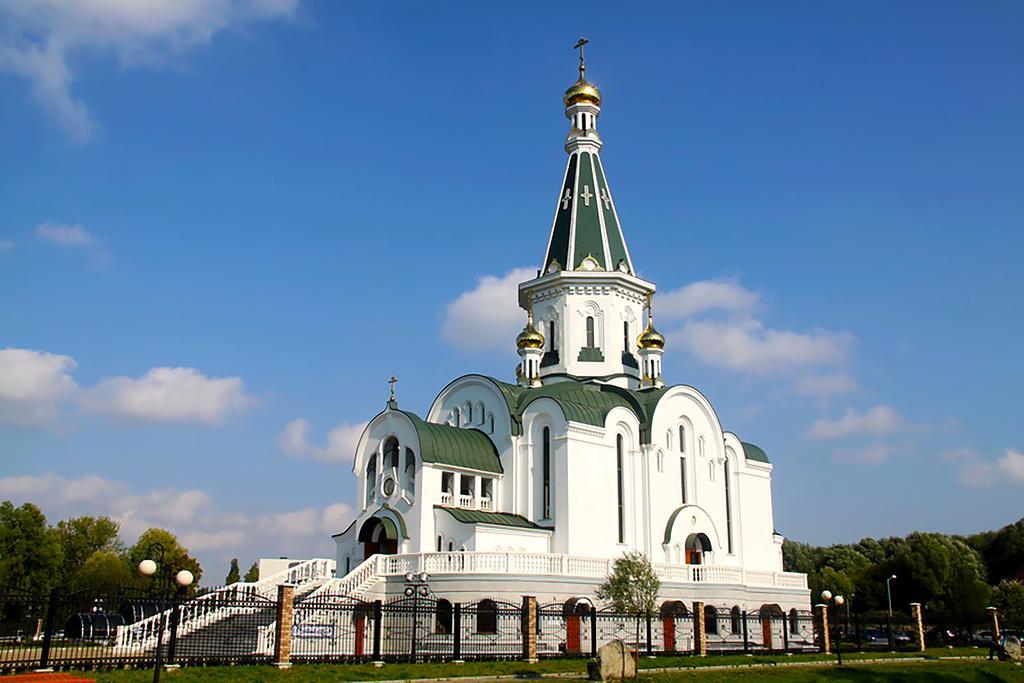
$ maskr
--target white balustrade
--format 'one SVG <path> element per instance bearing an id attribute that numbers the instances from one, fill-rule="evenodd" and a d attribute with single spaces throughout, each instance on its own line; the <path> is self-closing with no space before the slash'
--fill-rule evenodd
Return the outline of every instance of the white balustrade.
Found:
<path id="1" fill-rule="evenodd" d="M 493 509 L 493 503 L 492 499 L 488 498 L 480 498 L 480 509 L 483 510 L 488 510 L 488 511 Z"/>
<path id="2" fill-rule="evenodd" d="M 453 499 L 452 493 L 445 491 L 441 493 L 440 504 L 446 506 L 451 506 L 452 502 L 452 497 Z"/>
<path id="3" fill-rule="evenodd" d="M 473 509 L 475 505 L 474 495 L 468 495 L 460 494 L 458 498 L 458 507 Z"/>

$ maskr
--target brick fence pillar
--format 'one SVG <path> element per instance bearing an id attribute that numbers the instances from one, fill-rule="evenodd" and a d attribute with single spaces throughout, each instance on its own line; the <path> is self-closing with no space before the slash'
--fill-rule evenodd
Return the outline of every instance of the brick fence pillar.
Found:
<path id="1" fill-rule="evenodd" d="M 919 651 L 925 652 L 925 641 L 922 608 L 921 603 L 910 603 L 912 619 L 914 623 L 916 643 Z"/>
<path id="2" fill-rule="evenodd" d="M 991 606 L 986 608 L 992 620 L 992 630 L 993 640 L 999 641 L 1001 635 L 1001 631 L 997 607 Z"/>
<path id="3" fill-rule="evenodd" d="M 275 638 L 274 665 L 279 668 L 290 668 L 291 664 L 290 660 L 292 641 L 293 609 L 294 605 L 294 586 L 285 584 L 278 586 L 278 592 L 276 614 L 276 629 Z"/>
<path id="4" fill-rule="evenodd" d="M 537 599 L 533 596 L 523 596 L 521 623 L 523 650 L 523 659 L 528 662 L 533 663 L 538 662 L 537 653 Z"/>
<path id="5" fill-rule="evenodd" d="M 701 656 L 706 656 L 707 652 L 707 636 L 704 609 L 704 602 L 698 601 L 693 603 L 694 619 L 694 654 Z"/>
<path id="6" fill-rule="evenodd" d="M 815 616 L 819 634 L 819 647 L 821 652 L 829 655 L 831 651 L 830 644 L 829 622 L 827 605 L 823 604 L 815 605 Z"/>

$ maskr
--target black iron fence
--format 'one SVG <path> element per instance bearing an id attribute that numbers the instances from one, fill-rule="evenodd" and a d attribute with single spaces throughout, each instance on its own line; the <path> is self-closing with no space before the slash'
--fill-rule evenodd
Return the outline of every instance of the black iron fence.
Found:
<path id="1" fill-rule="evenodd" d="M 701 652 L 701 633 L 705 653 L 797 653 L 821 649 L 820 614 L 795 609 L 785 612 L 773 604 L 751 612 L 735 607 L 704 606 L 699 615 L 693 612 L 697 605 L 666 601 L 655 615 L 638 616 L 596 607 L 586 599 L 539 605 L 526 597 L 520 602 L 491 598 L 462 603 L 431 595 L 367 602 L 346 596 L 314 593 L 290 600 L 266 598 L 251 590 L 218 590 L 189 597 L 123 591 L 105 594 L 77 593 L 39 595 L 0 589 L 0 673 L 49 667 L 57 669 L 153 666 L 159 644 L 163 661 L 168 664 L 265 663 L 285 654 L 290 662 L 437 661 L 539 657 L 593 657 L 601 646 L 618 638 L 641 655 L 687 655 Z M 861 615 L 843 612 L 830 614 L 830 640 L 844 649 L 917 649 L 916 623 L 907 615 Z M 983 623 L 926 618 L 924 636 L 928 645 L 986 644 L 991 637 Z"/>

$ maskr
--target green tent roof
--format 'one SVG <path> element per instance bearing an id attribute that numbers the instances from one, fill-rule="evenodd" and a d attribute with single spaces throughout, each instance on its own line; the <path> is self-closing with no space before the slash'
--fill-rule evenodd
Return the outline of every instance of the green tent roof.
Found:
<path id="1" fill-rule="evenodd" d="M 764 450 L 757 446 L 751 443 L 741 442 L 744 452 L 745 458 L 749 460 L 766 463 L 770 464 L 770 460 Z"/>
<path id="2" fill-rule="evenodd" d="M 509 513 L 489 512 L 439 506 L 435 506 L 436 509 L 445 511 L 458 521 L 462 523 L 473 524 L 486 524 L 500 526 L 549 530 L 552 527 L 542 527 L 519 515 Z"/>
<path id="3" fill-rule="evenodd" d="M 398 411 L 407 416 L 415 427 L 419 437 L 421 452 L 420 456 L 424 462 L 438 463 L 486 472 L 501 474 L 503 470 L 497 450 L 489 437 L 480 430 L 458 428 L 443 424 L 428 423 L 413 413 L 406 411 Z"/>

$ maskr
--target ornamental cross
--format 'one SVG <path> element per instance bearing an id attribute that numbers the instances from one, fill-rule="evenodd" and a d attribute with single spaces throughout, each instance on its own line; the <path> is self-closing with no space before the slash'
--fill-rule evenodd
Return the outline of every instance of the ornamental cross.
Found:
<path id="1" fill-rule="evenodd" d="M 590 199 L 594 196 L 589 189 L 589 185 L 584 185 L 584 191 L 580 195 L 584 200 L 586 206 L 590 206 Z"/>
<path id="2" fill-rule="evenodd" d="M 583 47 L 590 42 L 588 39 L 581 37 L 574 47 L 574 49 L 579 49 L 579 55 L 580 63 L 579 67 L 580 77 L 583 78 L 585 72 L 584 53 Z"/>
<path id="3" fill-rule="evenodd" d="M 605 210 L 610 210 L 611 206 L 611 201 L 606 187 L 601 187 L 600 190 L 601 200 L 605 205 Z"/>
<path id="4" fill-rule="evenodd" d="M 396 397 L 395 394 L 395 386 L 398 380 L 396 376 L 391 376 L 388 382 L 390 386 L 390 400 L 394 402 Z"/>
<path id="5" fill-rule="evenodd" d="M 567 209 L 571 198 L 571 188 L 566 188 L 565 194 L 561 201 L 562 203 L 562 210 Z"/>

